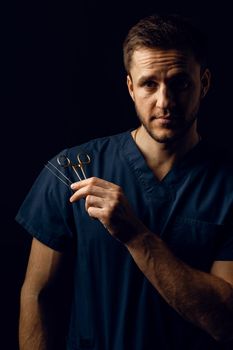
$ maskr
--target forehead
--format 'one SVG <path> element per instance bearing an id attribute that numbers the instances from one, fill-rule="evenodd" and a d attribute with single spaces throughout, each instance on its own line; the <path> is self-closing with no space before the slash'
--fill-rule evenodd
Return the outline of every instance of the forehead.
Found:
<path id="1" fill-rule="evenodd" d="M 186 73 L 195 74 L 196 72 L 200 72 L 200 64 L 197 62 L 192 54 L 188 52 L 172 49 L 166 50 L 157 48 L 153 49 L 147 48 L 140 48 L 135 50 L 132 56 L 130 74 L 152 74 L 165 75 L 169 77 L 171 75 L 184 72 Z"/>

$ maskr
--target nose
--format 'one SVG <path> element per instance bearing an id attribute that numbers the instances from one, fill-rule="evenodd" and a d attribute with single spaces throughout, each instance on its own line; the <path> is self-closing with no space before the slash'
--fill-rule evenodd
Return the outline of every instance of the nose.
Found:
<path id="1" fill-rule="evenodd" d="M 174 101 L 174 97 L 170 89 L 165 85 L 161 85 L 157 91 L 156 92 L 156 107 L 160 109 L 169 109 L 173 107 L 174 107 L 175 103 Z"/>

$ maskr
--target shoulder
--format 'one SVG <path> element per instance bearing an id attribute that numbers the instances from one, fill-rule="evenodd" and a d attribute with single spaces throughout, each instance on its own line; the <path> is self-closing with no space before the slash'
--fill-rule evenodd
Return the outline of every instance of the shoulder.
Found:
<path id="1" fill-rule="evenodd" d="M 211 167 L 217 169 L 215 170 L 219 172 L 226 173 L 229 175 L 233 175 L 233 153 L 229 151 L 226 147 L 221 147 L 210 142 L 203 142 L 202 150 L 205 157 L 211 166 Z"/>
<path id="2" fill-rule="evenodd" d="M 92 139 L 86 142 L 67 149 L 66 150 L 67 154 L 71 155 L 76 155 L 81 152 L 82 153 L 92 153 L 90 154 L 104 152 L 102 151 L 111 152 L 115 150 L 113 149 L 118 149 L 123 146 L 126 141 L 129 137 L 131 129 L 121 133 Z"/>
<path id="3" fill-rule="evenodd" d="M 207 176 L 208 180 L 218 186 L 225 190 L 227 194 L 233 194 L 233 154 L 228 150 L 226 148 L 220 147 L 209 142 L 204 142 L 201 148 L 203 162 L 201 167 L 203 172 L 203 176 Z"/>

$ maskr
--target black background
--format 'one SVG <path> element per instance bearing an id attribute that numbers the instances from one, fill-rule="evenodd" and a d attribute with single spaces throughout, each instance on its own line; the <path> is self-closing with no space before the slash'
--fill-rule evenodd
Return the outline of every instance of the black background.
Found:
<path id="1" fill-rule="evenodd" d="M 30 1 L 18 2 L 16 6 L 10 5 L 2 12 L 3 22 L 2 54 L 3 58 L 1 88 L 4 111 L 2 121 L 1 201 L 2 205 L 1 256 L 1 324 L 0 349 L 17 350 L 17 327 L 19 290 L 23 279 L 30 240 L 28 236 L 14 220 L 17 210 L 36 177 L 46 161 L 61 150 L 93 138 L 121 132 L 137 125 L 133 104 L 128 95 L 122 59 L 122 42 L 129 28 L 140 18 L 154 12 L 174 12 L 186 15 L 206 31 L 209 37 L 212 78 L 212 87 L 203 106 L 200 123 L 202 134 L 214 143 L 231 150 L 233 145 L 232 128 L 233 124 L 232 105 L 232 42 L 231 31 L 233 16 L 231 1 L 212 2 L 198 1 L 193 2 L 153 1 L 140 1 L 100 2 L 90 0 L 72 2 Z"/>

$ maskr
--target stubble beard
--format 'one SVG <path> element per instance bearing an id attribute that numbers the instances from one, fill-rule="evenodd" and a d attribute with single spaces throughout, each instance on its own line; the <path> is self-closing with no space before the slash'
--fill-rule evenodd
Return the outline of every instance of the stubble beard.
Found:
<path id="1" fill-rule="evenodd" d="M 159 143 L 169 144 L 174 142 L 186 135 L 193 126 L 197 119 L 199 110 L 200 102 L 199 100 L 199 102 L 188 119 L 189 120 L 185 120 L 185 117 L 180 116 L 176 117 L 181 120 L 177 122 L 182 124 L 179 125 L 180 126 L 175 126 L 176 130 L 176 132 L 172 135 L 168 136 L 164 135 L 158 135 L 158 133 L 149 127 L 147 123 L 144 122 L 144 118 L 141 115 L 136 105 L 135 104 L 135 109 L 140 122 L 152 139 Z M 150 120 L 154 117 L 150 117 L 145 119 Z M 185 121 L 182 123 L 182 120 Z"/>

